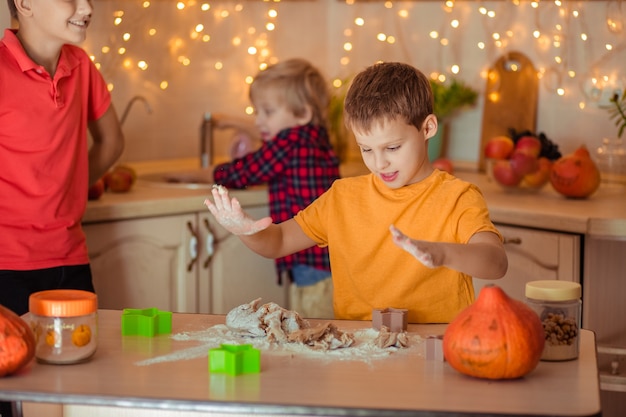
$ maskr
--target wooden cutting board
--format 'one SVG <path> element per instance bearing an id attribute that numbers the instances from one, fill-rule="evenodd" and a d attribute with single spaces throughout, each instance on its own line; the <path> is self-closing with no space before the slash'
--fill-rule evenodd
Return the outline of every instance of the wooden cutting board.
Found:
<path id="1" fill-rule="evenodd" d="M 502 135 L 508 135 L 511 128 L 517 131 L 530 130 L 535 133 L 537 112 L 538 92 L 538 74 L 529 58 L 519 52 L 510 52 L 500 57 L 490 69 L 487 78 L 483 111 L 481 138 L 479 157 L 479 171 L 485 171 L 484 149 L 486 142 L 495 136 Z"/>

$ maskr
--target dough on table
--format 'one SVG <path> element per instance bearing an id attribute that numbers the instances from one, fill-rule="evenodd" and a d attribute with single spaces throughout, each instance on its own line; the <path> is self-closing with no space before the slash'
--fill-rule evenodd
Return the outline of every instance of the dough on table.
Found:
<path id="1" fill-rule="evenodd" d="M 329 322 L 313 327 L 295 311 L 287 310 L 272 302 L 260 305 L 261 298 L 257 298 L 249 303 L 233 308 L 226 316 L 226 325 L 230 331 L 248 337 L 266 337 L 270 342 L 283 343 L 298 343 L 307 345 L 317 350 L 330 350 L 351 347 L 355 342 L 354 334 L 340 331 L 333 323 Z M 386 348 L 395 347 L 400 348 L 408 346 L 408 337 L 406 332 L 391 332 L 387 326 L 382 326 L 377 337 L 371 343 L 380 348 Z"/>
<path id="2" fill-rule="evenodd" d="M 316 349 L 323 350 L 329 350 L 347 347 L 351 346 L 354 342 L 354 337 L 352 334 L 340 331 L 334 324 L 329 322 L 313 328 L 300 329 L 289 334 L 288 338 L 290 342 L 297 342 L 309 345 Z"/>
<path id="3" fill-rule="evenodd" d="M 374 343 L 377 347 L 384 348 L 393 347 L 402 348 L 408 346 L 408 337 L 406 332 L 391 332 L 389 328 L 383 325 L 380 330 L 378 335 L 374 341 Z"/>
<path id="4" fill-rule="evenodd" d="M 226 315 L 226 326 L 232 331 L 245 336 L 258 337 L 267 337 L 270 342 L 286 343 L 293 342 L 306 344 L 317 349 L 327 350 L 350 346 L 354 341 L 354 335 L 342 332 L 329 322 L 312 328 L 309 322 L 301 317 L 297 312 L 285 309 L 272 302 L 264 304 L 259 306 L 261 299 L 259 298 L 234 308 Z"/>

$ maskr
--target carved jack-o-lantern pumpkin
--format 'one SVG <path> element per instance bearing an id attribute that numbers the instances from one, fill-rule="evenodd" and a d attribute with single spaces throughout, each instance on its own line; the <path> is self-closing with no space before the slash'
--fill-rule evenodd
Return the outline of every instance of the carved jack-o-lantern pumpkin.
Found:
<path id="1" fill-rule="evenodd" d="M 460 313 L 447 327 L 443 339 L 443 348 L 446 361 L 455 369 L 464 374 L 480 378 L 495 379 L 509 379 L 522 377 L 534 369 L 540 360 L 544 346 L 544 331 L 538 315 L 528 306 L 522 302 L 508 297 L 502 289 L 492 284 L 484 287 L 475 302 Z"/>

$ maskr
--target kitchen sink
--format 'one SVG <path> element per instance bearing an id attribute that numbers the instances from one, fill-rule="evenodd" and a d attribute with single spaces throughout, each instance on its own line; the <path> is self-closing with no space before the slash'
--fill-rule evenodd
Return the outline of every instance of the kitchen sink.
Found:
<path id="1" fill-rule="evenodd" d="M 208 168 L 201 168 L 190 170 L 164 172 L 143 174 L 138 176 L 138 180 L 145 185 L 155 187 L 175 188 L 194 189 L 210 189 L 213 184 L 213 167 Z"/>
<path id="2" fill-rule="evenodd" d="M 182 169 L 151 173 L 140 174 L 137 179 L 145 186 L 165 188 L 192 189 L 210 189 L 214 183 L 213 180 L 213 174 L 214 166 L 206 168 Z M 345 163 L 340 166 L 340 170 L 342 177 L 361 175 L 368 172 L 362 162 L 358 161 L 355 163 Z"/>

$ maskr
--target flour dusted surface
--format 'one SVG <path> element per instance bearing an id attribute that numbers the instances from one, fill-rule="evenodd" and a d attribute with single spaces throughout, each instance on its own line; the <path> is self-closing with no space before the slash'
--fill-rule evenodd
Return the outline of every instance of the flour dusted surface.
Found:
<path id="1" fill-rule="evenodd" d="M 388 329 L 383 328 L 380 332 L 372 328 L 350 329 L 340 328 L 329 322 L 314 326 L 294 312 L 282 308 L 274 303 L 259 305 L 260 298 L 249 303 L 236 307 L 227 314 L 225 325 L 215 325 L 203 330 L 173 334 L 171 339 L 195 343 L 190 347 L 135 363 L 142 366 L 165 362 L 194 359 L 207 356 L 208 349 L 219 347 L 223 344 L 249 344 L 258 349 L 265 355 L 300 357 L 326 361 L 347 360 L 368 361 L 383 359 L 391 355 L 402 355 L 417 351 L 423 356 L 424 340 L 421 336 L 404 332 L 390 335 Z"/>

